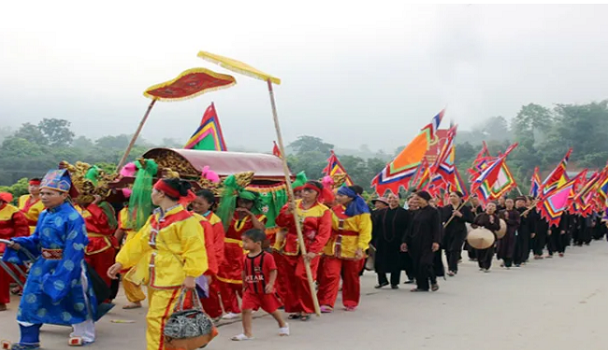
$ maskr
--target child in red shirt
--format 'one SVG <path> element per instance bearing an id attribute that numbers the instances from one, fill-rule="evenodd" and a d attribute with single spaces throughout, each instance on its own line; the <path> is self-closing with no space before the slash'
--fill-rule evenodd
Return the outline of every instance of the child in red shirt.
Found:
<path id="1" fill-rule="evenodd" d="M 278 323 L 280 336 L 289 336 L 289 326 L 283 319 L 279 310 L 281 303 L 276 296 L 274 286 L 277 276 L 277 268 L 273 256 L 262 249 L 262 245 L 266 238 L 265 233 L 258 229 L 252 229 L 245 232 L 242 238 L 243 242 L 243 249 L 250 252 L 244 257 L 243 284 L 242 313 L 243 333 L 233 337 L 232 340 L 237 341 L 249 340 L 253 339 L 252 332 L 252 311 L 260 308 L 272 315 Z"/>

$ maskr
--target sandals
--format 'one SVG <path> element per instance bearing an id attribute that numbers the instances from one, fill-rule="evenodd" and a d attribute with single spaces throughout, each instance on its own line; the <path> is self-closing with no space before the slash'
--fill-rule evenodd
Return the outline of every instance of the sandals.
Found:
<path id="1" fill-rule="evenodd" d="M 434 292 L 437 292 L 435 291 L 439 290 L 439 286 L 438 284 L 434 284 L 431 286 L 431 290 Z"/>
<path id="2" fill-rule="evenodd" d="M 303 316 L 300 314 L 290 314 L 289 316 L 288 314 L 288 319 L 291 320 L 296 320 L 301 318 Z"/>
<path id="3" fill-rule="evenodd" d="M 331 313 L 333 312 L 333 308 L 332 308 L 328 306 L 324 305 L 320 307 L 320 309 L 321 313 L 322 313 L 326 314 Z"/>
<path id="4" fill-rule="evenodd" d="M 301 321 L 306 322 L 310 320 L 310 315 L 302 315 L 300 318 Z"/>
<path id="5" fill-rule="evenodd" d="M 85 343 L 82 337 L 70 337 L 68 341 L 68 345 L 74 347 L 79 346 L 83 346 Z"/>

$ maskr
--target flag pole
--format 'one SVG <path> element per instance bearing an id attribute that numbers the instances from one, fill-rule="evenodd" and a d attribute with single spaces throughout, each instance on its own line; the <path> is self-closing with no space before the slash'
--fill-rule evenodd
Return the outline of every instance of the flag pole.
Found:
<path id="1" fill-rule="evenodd" d="M 152 100 L 148 107 L 146 112 L 143 117 L 125 152 L 117 166 L 116 173 L 120 172 L 120 171 L 125 164 L 126 160 L 138 137 L 143 127 L 146 122 L 151 111 L 157 99 L 152 99 Z"/>
<path id="2" fill-rule="evenodd" d="M 279 148 L 282 155 L 281 159 L 282 161 L 288 195 L 288 200 L 292 207 L 295 207 L 294 193 L 291 184 L 291 179 L 286 157 L 277 111 L 274 95 L 272 83 L 270 79 L 267 79 L 268 89 L 271 103 L 276 134 Z M 309 261 L 305 258 L 307 253 L 302 231 L 301 226 L 301 222 L 297 210 L 293 210 L 293 214 L 295 221 L 295 225 L 301 254 L 304 262 L 307 278 L 316 315 L 321 316 L 320 307 L 315 290 L 316 290 L 312 276 L 312 272 Z"/>

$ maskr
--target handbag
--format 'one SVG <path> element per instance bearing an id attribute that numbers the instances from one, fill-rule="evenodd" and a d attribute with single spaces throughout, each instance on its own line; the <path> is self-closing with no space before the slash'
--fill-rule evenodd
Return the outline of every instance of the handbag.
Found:
<path id="1" fill-rule="evenodd" d="M 211 320 L 203 311 L 200 300 L 194 291 L 190 291 L 193 301 L 193 307 L 187 310 L 184 309 L 184 300 L 186 295 L 189 291 L 183 289 L 176 305 L 173 313 L 168 319 L 163 331 L 164 337 L 164 345 L 166 350 L 192 350 L 204 347 L 218 334 L 217 328 L 213 324 Z"/>

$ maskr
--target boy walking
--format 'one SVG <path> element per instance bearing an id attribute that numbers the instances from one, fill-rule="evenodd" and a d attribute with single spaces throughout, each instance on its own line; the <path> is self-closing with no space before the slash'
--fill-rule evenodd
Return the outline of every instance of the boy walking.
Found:
<path id="1" fill-rule="evenodd" d="M 274 319 L 278 322 L 280 336 L 289 336 L 289 327 L 281 315 L 279 309 L 281 303 L 276 296 L 274 286 L 277 276 L 277 268 L 274 259 L 272 255 L 262 250 L 262 245 L 266 237 L 265 233 L 258 229 L 252 229 L 245 232 L 242 237 L 244 250 L 250 251 L 244 258 L 243 281 L 242 313 L 243 333 L 232 337 L 232 341 L 241 341 L 253 339 L 252 330 L 252 311 L 260 308 L 272 315 Z"/>

